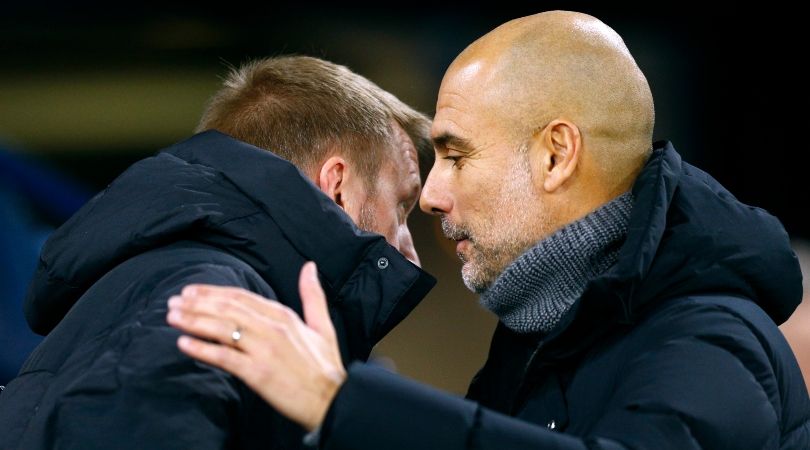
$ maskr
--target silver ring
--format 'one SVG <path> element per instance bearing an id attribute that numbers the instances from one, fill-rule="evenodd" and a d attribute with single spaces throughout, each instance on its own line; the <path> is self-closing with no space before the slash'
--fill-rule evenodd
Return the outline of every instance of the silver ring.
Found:
<path id="1" fill-rule="evenodd" d="M 242 332 L 241 328 L 237 326 L 235 330 L 232 332 L 231 337 L 233 345 L 235 346 L 238 344 L 242 337 Z"/>

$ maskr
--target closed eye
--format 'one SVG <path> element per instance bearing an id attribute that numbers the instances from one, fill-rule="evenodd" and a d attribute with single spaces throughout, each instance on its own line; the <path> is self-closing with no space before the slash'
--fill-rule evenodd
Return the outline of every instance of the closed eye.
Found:
<path id="1" fill-rule="evenodd" d="M 443 157 L 443 159 L 452 161 L 453 163 L 452 167 L 456 168 L 460 168 L 462 166 L 462 162 L 463 156 L 448 156 L 450 155 Z"/>

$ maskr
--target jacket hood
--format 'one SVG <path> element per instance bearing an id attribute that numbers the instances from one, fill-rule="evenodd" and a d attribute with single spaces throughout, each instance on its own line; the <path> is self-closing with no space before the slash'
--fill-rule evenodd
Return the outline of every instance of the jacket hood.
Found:
<path id="1" fill-rule="evenodd" d="M 561 339 L 572 345 L 569 350 L 586 348 L 590 340 L 582 337 L 598 338 L 598 331 L 612 324 L 631 324 L 648 309 L 664 300 L 694 294 L 721 294 L 748 298 L 756 303 L 778 324 L 785 321 L 802 300 L 801 274 L 797 259 L 790 246 L 787 233 L 776 218 L 760 208 L 743 204 L 708 174 L 684 162 L 669 142 L 657 142 L 649 159 L 632 188 L 635 200 L 629 223 L 627 239 L 620 250 L 618 261 L 607 273 L 591 282 L 581 298 L 568 313 L 554 334 L 548 339 Z"/>
<path id="2" fill-rule="evenodd" d="M 405 259 L 380 236 L 359 230 L 343 210 L 322 193 L 292 164 L 270 153 L 215 131 L 209 131 L 194 136 L 132 166 L 95 197 L 52 235 L 44 247 L 24 307 L 27 320 L 34 331 L 46 335 L 91 285 L 120 263 L 138 254 L 182 240 L 204 243 L 240 258 L 254 268 L 274 289 L 284 303 L 302 313 L 297 289 L 280 290 L 274 280 L 292 280 L 296 286 L 301 263 L 315 259 L 331 307 L 339 307 L 353 316 L 346 319 L 353 325 L 346 327 L 354 344 L 368 349 L 406 315 L 435 283 L 433 278 Z M 371 258 L 388 258 L 391 269 L 384 274 L 372 273 L 365 261 Z M 378 283 L 378 289 L 364 289 L 361 298 L 354 298 L 360 286 Z"/>

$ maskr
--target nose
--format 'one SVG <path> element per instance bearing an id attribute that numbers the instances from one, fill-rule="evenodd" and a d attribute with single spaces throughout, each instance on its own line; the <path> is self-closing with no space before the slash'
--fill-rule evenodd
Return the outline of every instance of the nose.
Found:
<path id="1" fill-rule="evenodd" d="M 397 239 L 397 247 L 401 254 L 418 267 L 421 267 L 421 263 L 416 250 L 414 246 L 412 236 L 407 224 L 404 224 L 399 227 Z"/>
<path id="2" fill-rule="evenodd" d="M 435 215 L 448 214 L 452 207 L 452 200 L 449 195 L 445 181 L 439 172 L 438 165 L 438 157 L 436 162 L 435 162 L 425 182 L 420 199 L 420 207 L 425 213 Z"/>

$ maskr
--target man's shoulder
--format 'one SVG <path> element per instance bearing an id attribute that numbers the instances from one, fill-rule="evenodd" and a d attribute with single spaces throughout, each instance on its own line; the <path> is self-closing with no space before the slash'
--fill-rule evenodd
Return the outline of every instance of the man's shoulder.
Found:
<path id="1" fill-rule="evenodd" d="M 632 342 L 641 349 L 647 349 L 651 351 L 664 345 L 680 342 L 701 342 L 705 344 L 722 348 L 741 357 L 748 355 L 773 360 L 785 360 L 790 354 L 789 347 L 777 326 L 767 314 L 751 299 L 736 296 L 714 294 L 712 295 L 694 295 L 672 298 L 662 302 L 643 316 L 632 326 L 627 335 L 627 342 Z"/>
<path id="2" fill-rule="evenodd" d="M 248 263 L 224 250 L 209 245 L 188 241 L 181 241 L 168 246 L 154 249 L 134 257 L 110 272 L 124 272 L 141 273 L 143 277 L 142 282 L 153 287 L 152 291 L 158 294 L 173 294 L 187 284 L 198 283 L 225 285 L 244 288 L 272 298 L 274 295 L 273 290 L 255 269 Z"/>
<path id="3" fill-rule="evenodd" d="M 778 329 L 763 311 L 752 300 L 724 295 L 690 295 L 673 297 L 656 302 L 654 306 L 649 307 L 631 324 L 624 325 L 594 348 L 590 356 L 601 359 L 618 355 L 625 355 L 621 359 L 656 351 L 668 345 L 681 342 L 698 340 L 718 342 L 722 340 L 733 345 L 743 341 L 754 341 L 764 332 L 771 334 Z"/>
<path id="4" fill-rule="evenodd" d="M 587 360 L 586 366 L 593 370 L 611 368 L 618 381 L 631 370 L 652 371 L 657 373 L 657 368 L 671 365 L 688 367 L 696 364 L 711 367 L 724 361 L 739 368 L 746 368 L 757 375 L 758 382 L 763 386 L 780 376 L 778 383 L 793 382 L 784 378 L 798 374 L 798 368 L 789 346 L 773 321 L 754 301 L 741 297 L 714 294 L 676 297 L 663 301 L 642 315 L 639 320 L 594 348 Z"/>
<path id="5" fill-rule="evenodd" d="M 729 327 L 743 327 L 753 330 L 769 328 L 776 329 L 776 326 L 763 309 L 751 299 L 740 296 L 721 294 L 695 294 L 675 297 L 660 301 L 643 314 L 635 324 L 633 328 L 667 330 L 681 334 L 692 334 L 696 332 L 715 333 L 723 333 Z"/>

